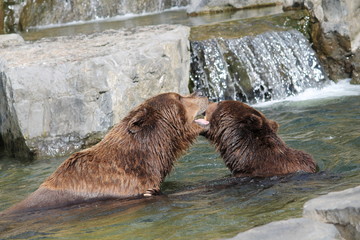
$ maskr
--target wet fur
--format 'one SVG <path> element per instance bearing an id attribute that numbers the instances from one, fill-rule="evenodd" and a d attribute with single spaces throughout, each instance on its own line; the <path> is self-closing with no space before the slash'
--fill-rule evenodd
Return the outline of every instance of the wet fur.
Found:
<path id="1" fill-rule="evenodd" d="M 174 162 L 190 145 L 198 135 L 202 128 L 193 121 L 196 114 L 205 111 L 207 104 L 207 99 L 193 94 L 187 98 L 175 93 L 168 93 L 156 96 L 148 100 L 133 110 L 118 124 L 114 126 L 102 141 L 92 147 L 76 153 L 72 155 L 60 165 L 56 171 L 34 192 L 25 200 L 7 210 L 3 214 L 27 210 L 46 209 L 60 207 L 77 203 L 108 198 L 122 198 L 144 194 L 149 189 L 159 190 L 160 184 L 172 169 Z"/>
<path id="2" fill-rule="evenodd" d="M 220 153 L 226 165 L 235 177 L 249 176 L 255 176 L 264 177 L 287 174 L 300 171 L 308 172 L 312 173 L 316 172 L 316 165 L 310 154 L 288 147 L 277 134 L 278 124 L 274 121 L 267 119 L 264 115 L 253 108 L 243 103 L 236 101 L 222 101 L 224 102 L 210 104 L 206 113 L 206 118 L 210 123 L 209 129 L 203 133 L 216 147 Z"/>

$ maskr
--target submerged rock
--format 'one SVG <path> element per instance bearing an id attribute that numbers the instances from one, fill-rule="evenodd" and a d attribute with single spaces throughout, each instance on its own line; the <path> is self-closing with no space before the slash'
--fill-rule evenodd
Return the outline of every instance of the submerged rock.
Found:
<path id="1" fill-rule="evenodd" d="M 96 141 L 112 126 L 123 118 L 129 110 L 144 100 L 159 93 L 172 91 L 184 94 L 188 93 L 189 65 L 189 48 L 188 44 L 189 28 L 182 26 L 161 25 L 118 31 L 112 31 L 86 36 L 80 36 L 46 39 L 31 43 L 27 42 L 14 47 L 6 47 L 0 50 L 0 146 L 15 155 L 28 155 L 32 153 L 39 157 L 69 154 L 86 144 Z"/>
<path id="2" fill-rule="evenodd" d="M 191 28 L 190 40 L 195 41 L 217 38 L 233 39 L 248 36 L 253 36 L 272 31 L 283 31 L 293 29 L 300 31 L 304 36 L 310 39 L 311 29 L 311 25 L 309 12 L 305 10 L 301 11 L 290 11 L 283 13 L 274 14 L 269 16 L 256 17 L 252 17 L 244 19 L 234 20 L 205 25 L 197 26 Z"/>
<path id="3" fill-rule="evenodd" d="M 24 42 L 24 40 L 20 35 L 16 34 L 7 34 L 5 35 L 1 35 L 0 38 L 0 48 L 8 47 L 12 46 L 13 47 L 19 44 L 23 44 Z"/>

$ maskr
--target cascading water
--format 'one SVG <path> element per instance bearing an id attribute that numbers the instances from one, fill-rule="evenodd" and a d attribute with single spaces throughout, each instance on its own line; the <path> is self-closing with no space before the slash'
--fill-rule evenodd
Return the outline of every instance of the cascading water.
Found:
<path id="1" fill-rule="evenodd" d="M 287 31 L 273 31 L 267 32 L 254 36 L 250 36 L 234 39 L 226 39 L 220 38 L 197 41 L 191 41 L 192 56 L 191 59 L 191 72 L 190 77 L 194 85 L 194 89 L 201 90 L 205 92 L 211 100 L 215 101 L 232 99 L 252 103 L 283 98 L 303 91 L 308 88 L 321 87 L 327 78 L 318 60 L 307 39 L 299 32 L 295 30 Z"/>

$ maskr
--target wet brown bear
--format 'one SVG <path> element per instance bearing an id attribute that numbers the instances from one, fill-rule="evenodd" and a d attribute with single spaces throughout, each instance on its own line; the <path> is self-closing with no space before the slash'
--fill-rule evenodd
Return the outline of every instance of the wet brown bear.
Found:
<path id="1" fill-rule="evenodd" d="M 4 213 L 53 208 L 99 199 L 114 198 L 121 198 L 139 195 L 149 195 L 159 190 L 160 184 L 171 170 L 175 161 L 190 145 L 198 135 L 202 128 L 194 122 L 195 116 L 204 112 L 207 106 L 208 100 L 196 93 L 185 97 L 175 93 L 164 93 L 147 100 L 129 113 L 119 124 L 115 125 L 102 141 L 92 147 L 79 152 L 72 155 L 60 165 L 56 171 L 34 192 L 26 199 L 9 209 Z"/>
<path id="2" fill-rule="evenodd" d="M 223 101 L 219 103 L 210 103 L 207 109 L 205 118 L 209 123 L 208 129 L 203 133 L 216 147 L 223 158 L 226 165 L 235 177 L 250 176 L 255 176 L 264 177 L 287 174 L 299 171 L 303 171 L 312 173 L 316 171 L 316 164 L 310 155 L 304 152 L 288 147 L 277 135 L 278 124 L 274 121 L 267 119 L 263 114 L 251 107 L 243 103 L 236 101 Z M 199 123 L 203 122 L 199 119 Z"/>

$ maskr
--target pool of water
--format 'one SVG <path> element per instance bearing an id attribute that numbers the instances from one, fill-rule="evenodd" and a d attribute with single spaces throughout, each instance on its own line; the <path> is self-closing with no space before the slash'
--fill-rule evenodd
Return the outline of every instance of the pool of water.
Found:
<path id="1" fill-rule="evenodd" d="M 262 179 L 258 178 L 232 178 L 219 156 L 205 138 L 201 137 L 177 163 L 175 169 L 162 185 L 162 195 L 144 199 L 133 199 L 125 201 L 109 201 L 80 205 L 67 208 L 25 215 L 15 220 L 0 219 L 0 239 L 176 239 L 215 239 L 232 237 L 242 231 L 277 220 L 301 217 L 303 202 L 320 195 L 360 185 L 360 86 L 352 86 L 345 82 L 320 90 L 310 91 L 299 97 L 271 103 L 255 105 L 255 107 L 280 124 L 279 134 L 290 146 L 311 153 L 321 169 L 317 174 L 299 173 L 287 176 Z M 0 211 L 21 200 L 37 188 L 42 181 L 53 172 L 64 159 L 47 159 L 24 162 L 20 159 L 13 159 L 2 156 L 0 160 Z"/>
<path id="2" fill-rule="evenodd" d="M 167 24 L 177 24 L 189 26 L 195 26 L 230 20 L 242 19 L 247 18 L 264 16 L 281 13 L 282 11 L 282 5 L 274 6 L 226 12 L 208 15 L 192 16 L 187 15 L 185 8 L 177 8 L 158 13 L 150 13 L 137 15 L 131 14 L 123 16 L 119 16 L 110 18 L 98 19 L 92 21 L 80 22 L 74 22 L 65 24 L 41 26 L 33 28 L 21 33 L 22 37 L 26 40 L 37 40 L 43 38 L 49 37 L 68 36 L 80 34 L 89 34 L 97 32 L 101 32 L 110 29 L 132 28 L 140 26 Z"/>

